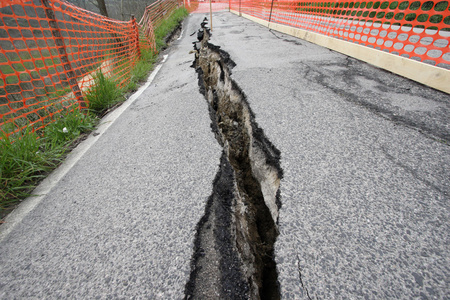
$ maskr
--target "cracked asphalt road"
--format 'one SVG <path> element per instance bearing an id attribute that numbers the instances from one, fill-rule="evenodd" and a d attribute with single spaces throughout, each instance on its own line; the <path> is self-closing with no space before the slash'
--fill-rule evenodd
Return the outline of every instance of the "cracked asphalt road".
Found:
<path id="1" fill-rule="evenodd" d="M 335 52 L 268 29 L 238 16 L 224 13 L 215 15 L 212 42 L 227 51 L 236 63 L 232 76 L 244 91 L 260 125 L 268 137 L 281 152 L 281 165 L 285 174 L 280 186 L 282 206 L 279 219 L 280 234 L 275 245 L 277 266 L 283 299 L 448 299 L 450 280 L 449 213 L 450 179 L 450 96 Z"/>
<path id="2" fill-rule="evenodd" d="M 449 211 L 450 148 L 448 144 L 450 101 L 449 96 L 332 51 L 276 32 L 229 13 L 215 13 L 212 42 L 227 51 L 236 63 L 232 76 L 246 94 L 257 121 L 267 136 L 280 151 L 284 178 L 281 184 L 280 234 L 275 244 L 276 260 L 283 299 L 375 299 L 448 299 L 450 282 Z M 191 37 L 205 15 L 191 15 L 186 22 L 183 36 L 170 50 L 169 57 L 151 85 L 111 126 L 44 198 L 0 243 L 0 299 L 123 298 L 178 299 L 184 298 L 184 288 L 189 277 L 195 229 L 211 191 L 221 151 L 211 131 L 207 105 L 198 90 L 196 74 L 192 68 Z"/>

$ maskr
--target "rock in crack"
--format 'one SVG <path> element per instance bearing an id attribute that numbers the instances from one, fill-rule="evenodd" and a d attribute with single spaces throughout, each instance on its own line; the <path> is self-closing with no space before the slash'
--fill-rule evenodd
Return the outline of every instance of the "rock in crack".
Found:
<path id="1" fill-rule="evenodd" d="M 198 75 L 200 91 L 205 97 L 209 105 L 212 129 L 223 150 L 219 171 L 213 184 L 213 193 L 209 199 L 205 210 L 205 214 L 198 224 L 190 279 L 186 286 L 186 299 L 280 299 L 276 265 L 274 259 L 274 245 L 278 232 L 278 211 L 281 205 L 279 189 L 282 172 L 279 162 L 280 152 L 266 137 L 255 121 L 255 117 L 241 89 L 230 77 L 234 63 L 226 52 L 208 42 L 210 34 L 203 22 L 198 38 L 200 42 L 194 44 L 195 60 L 193 65 Z"/>

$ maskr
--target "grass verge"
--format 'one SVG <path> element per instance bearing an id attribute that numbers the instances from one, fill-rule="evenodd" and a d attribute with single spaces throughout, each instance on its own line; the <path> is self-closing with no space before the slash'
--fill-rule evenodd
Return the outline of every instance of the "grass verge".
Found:
<path id="1" fill-rule="evenodd" d="M 118 103 L 123 102 L 123 92 L 119 87 L 114 77 L 107 78 L 102 72 L 98 72 L 95 77 L 94 81 L 94 85 L 86 92 L 85 97 L 89 105 L 89 109 L 91 113 L 98 115 L 102 115 L 105 111 L 109 109 Z"/>
<path id="2" fill-rule="evenodd" d="M 189 14 L 186 8 L 180 8 L 176 10 L 175 10 L 171 16 L 167 19 L 163 20 L 156 30 L 155 31 L 155 39 L 157 48 L 157 52 L 165 48 L 166 44 L 165 37 L 174 30 L 176 29 L 176 28 L 185 17 Z"/>
<path id="3" fill-rule="evenodd" d="M 157 51 L 142 51 L 140 60 L 136 64 L 130 75 L 130 79 L 125 88 L 120 89 L 116 79 L 112 77 L 106 77 L 100 71 L 95 78 L 95 86 L 88 91 L 85 95 L 90 104 L 89 110 L 83 112 L 78 109 L 68 112 L 59 114 L 56 121 L 48 125 L 43 131 L 33 132 L 30 126 L 25 130 L 9 136 L 4 135 L 0 141 L 0 221 L 21 201 L 30 195 L 40 181 L 44 178 L 62 162 L 67 154 L 79 141 L 96 127 L 100 118 L 113 107 L 121 103 L 125 100 L 124 94 L 137 90 L 138 85 L 145 81 L 157 60 L 158 52 L 166 47 L 166 38 L 188 14 L 186 8 L 181 8 L 174 11 L 172 15 L 161 23 L 155 31 Z"/>
<path id="4" fill-rule="evenodd" d="M 30 126 L 25 130 L 14 135 L 6 136 L 5 133 L 0 141 L 0 179 L 0 219 L 6 215 L 15 205 L 30 194 L 37 184 L 40 181 L 51 171 L 59 165 L 74 142 L 78 139 L 81 134 L 86 133 L 94 129 L 97 123 L 97 118 L 89 114 L 85 115 L 77 109 L 73 111 L 61 116 L 58 120 L 48 125 L 43 132 L 32 132 Z"/>

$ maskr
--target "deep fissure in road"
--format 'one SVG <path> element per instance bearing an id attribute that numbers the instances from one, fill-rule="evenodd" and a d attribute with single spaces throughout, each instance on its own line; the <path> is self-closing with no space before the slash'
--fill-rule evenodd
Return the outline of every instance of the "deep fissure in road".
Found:
<path id="1" fill-rule="evenodd" d="M 274 259 L 274 245 L 278 232 L 277 224 L 278 218 L 278 211 L 281 205 L 279 189 L 282 172 L 279 162 L 280 153 L 265 136 L 263 131 L 258 125 L 243 92 L 231 78 L 231 70 L 235 65 L 227 53 L 216 46 L 209 43 L 209 30 L 202 28 L 197 35 L 200 42 L 194 43 L 195 60 L 193 65 L 198 75 L 200 90 L 207 100 L 212 122 L 211 127 L 223 149 L 219 171 L 214 182 L 213 192 L 208 201 L 204 215 L 198 225 L 190 280 L 186 286 L 186 299 L 222 298 L 227 299 L 280 299 L 276 265 Z"/>

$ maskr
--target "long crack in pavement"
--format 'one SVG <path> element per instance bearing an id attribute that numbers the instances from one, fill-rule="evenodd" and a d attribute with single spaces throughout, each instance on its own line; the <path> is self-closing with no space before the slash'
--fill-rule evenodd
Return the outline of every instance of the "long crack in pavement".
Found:
<path id="1" fill-rule="evenodd" d="M 198 34 L 198 42 L 194 42 L 195 59 L 193 66 L 198 74 L 200 91 L 205 97 L 209 105 L 210 116 L 212 121 L 211 127 L 223 149 L 219 170 L 213 185 L 213 192 L 206 205 L 205 214 L 198 224 L 191 269 L 190 279 L 186 285 L 185 299 L 219 298 L 224 299 L 280 299 L 280 293 L 274 254 L 274 245 L 278 232 L 278 211 L 281 206 L 279 186 L 283 171 L 280 166 L 280 152 L 267 138 L 259 127 L 243 92 L 231 77 L 231 70 L 235 65 L 227 53 L 209 42 L 210 32 L 205 26 L 206 18 Z"/>

